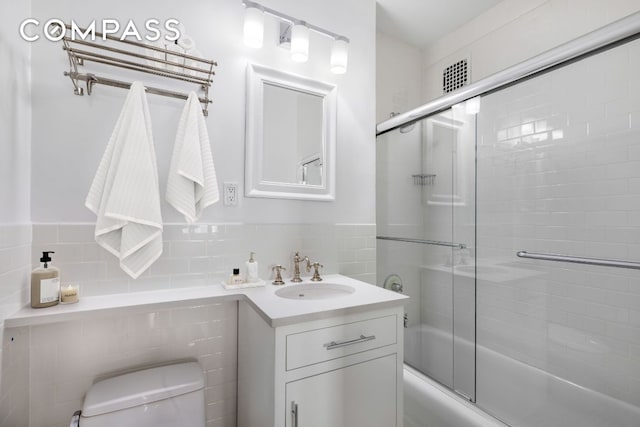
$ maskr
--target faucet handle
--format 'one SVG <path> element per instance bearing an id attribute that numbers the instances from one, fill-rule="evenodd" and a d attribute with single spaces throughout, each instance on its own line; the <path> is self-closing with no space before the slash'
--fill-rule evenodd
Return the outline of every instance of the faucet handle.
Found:
<path id="1" fill-rule="evenodd" d="M 320 281 L 324 280 L 320 277 L 319 271 L 319 268 L 323 268 L 323 265 L 318 262 L 315 262 L 310 265 L 314 267 L 314 273 L 312 278 L 309 280 L 314 281 Z"/>
<path id="2" fill-rule="evenodd" d="M 276 271 L 276 276 L 274 281 L 271 283 L 274 285 L 284 285 L 285 283 L 283 280 L 281 273 L 282 270 L 287 270 L 281 265 L 276 265 L 272 267 L 272 271 Z"/>

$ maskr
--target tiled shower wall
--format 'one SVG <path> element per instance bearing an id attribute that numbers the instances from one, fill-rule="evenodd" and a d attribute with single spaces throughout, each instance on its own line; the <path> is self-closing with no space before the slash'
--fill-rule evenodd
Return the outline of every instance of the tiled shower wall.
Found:
<path id="1" fill-rule="evenodd" d="M 33 231 L 34 239 L 32 259 L 37 263 L 42 251 L 55 251 L 53 264 L 61 269 L 62 282 L 72 281 L 80 283 L 82 295 L 86 296 L 216 284 L 229 277 L 233 268 L 243 268 L 250 252 L 255 252 L 259 265 L 259 276 L 267 280 L 272 277 L 271 266 L 281 264 L 287 269 L 284 277 L 289 277 L 293 271 L 291 263 L 295 251 L 323 264 L 322 273 L 339 273 L 375 284 L 375 224 L 231 224 L 165 225 L 163 255 L 141 276 L 134 281 L 119 268 L 118 260 L 94 242 L 94 224 L 36 224 Z"/>
<path id="2" fill-rule="evenodd" d="M 635 41 L 484 97 L 478 118 L 477 203 L 477 251 L 479 271 L 483 265 L 506 269 L 500 277 L 490 272 L 478 275 L 477 290 L 478 344 L 551 373 L 574 383 L 640 406 L 640 273 L 636 270 L 588 266 L 557 262 L 522 260 L 514 255 L 518 251 L 554 253 L 588 257 L 625 259 L 640 262 L 640 74 L 640 41 Z M 489 408 L 499 415 L 500 408 Z M 480 360 L 478 370 L 484 369 Z"/>
<path id="3" fill-rule="evenodd" d="M 0 296 L 0 326 L 6 317 L 19 309 L 29 302 L 28 286 L 29 274 L 31 267 L 30 261 L 31 243 L 31 225 L 0 225 Z M 28 338 L 23 331 L 14 331 L 7 333 L 0 327 L 0 336 L 2 344 L 0 351 L 0 426 L 15 426 L 24 425 L 24 420 L 28 418 L 28 384 L 25 380 L 28 376 Z"/>

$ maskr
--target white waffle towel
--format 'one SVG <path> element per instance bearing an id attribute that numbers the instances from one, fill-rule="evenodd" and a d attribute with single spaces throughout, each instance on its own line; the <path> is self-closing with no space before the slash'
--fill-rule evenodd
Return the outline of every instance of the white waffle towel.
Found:
<path id="1" fill-rule="evenodd" d="M 166 195 L 166 200 L 191 223 L 197 221 L 204 209 L 219 200 L 219 193 L 217 179 L 207 130 L 200 103 L 196 94 L 191 92 L 182 113 L 179 123 L 169 172 Z"/>
<path id="2" fill-rule="evenodd" d="M 133 82 L 126 100 L 99 166 L 85 202 L 86 207 L 97 215 L 95 238 L 98 244 L 119 258 L 121 268 L 132 277 L 136 278 L 148 268 L 162 253 L 162 223 L 156 158 L 154 149 L 149 112 L 144 86 L 139 82 Z"/>

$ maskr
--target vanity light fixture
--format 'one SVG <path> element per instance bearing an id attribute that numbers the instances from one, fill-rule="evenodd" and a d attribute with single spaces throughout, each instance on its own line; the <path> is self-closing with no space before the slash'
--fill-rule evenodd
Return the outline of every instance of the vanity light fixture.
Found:
<path id="1" fill-rule="evenodd" d="M 309 46 L 309 29 L 303 21 L 294 25 L 291 29 L 291 40 L 290 44 L 291 54 L 291 59 L 296 62 L 305 62 L 308 60 Z"/>
<path id="2" fill-rule="evenodd" d="M 296 62 L 307 62 L 309 55 L 309 34 L 311 30 L 317 33 L 333 39 L 333 45 L 331 50 L 330 69 L 334 74 L 344 74 L 347 69 L 349 39 L 346 37 L 279 12 L 249 0 L 242 0 L 245 7 L 244 36 L 244 41 L 247 46 L 257 48 L 263 47 L 264 15 L 267 14 L 281 20 L 280 45 L 290 44 L 291 59 Z"/>
<path id="3" fill-rule="evenodd" d="M 244 20 L 244 44 L 249 47 L 254 48 L 261 48 L 263 45 L 264 23 L 264 13 L 262 7 L 259 5 L 252 3 L 246 5 Z"/>
<path id="4" fill-rule="evenodd" d="M 347 71 L 348 49 L 348 41 L 343 37 L 338 37 L 334 39 L 331 51 L 331 58 L 330 63 L 331 67 L 331 71 L 336 74 L 343 74 Z"/>

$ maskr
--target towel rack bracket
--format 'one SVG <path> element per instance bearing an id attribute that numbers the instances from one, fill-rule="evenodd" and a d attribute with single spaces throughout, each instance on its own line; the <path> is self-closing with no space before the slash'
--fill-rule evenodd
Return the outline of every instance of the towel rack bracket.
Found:
<path id="1" fill-rule="evenodd" d="M 67 71 L 62 72 L 64 75 L 69 77 L 74 87 L 73 92 L 75 95 L 79 96 L 83 96 L 84 94 L 84 90 L 79 84 L 79 79 L 75 78 L 74 75 L 75 73 Z"/>

